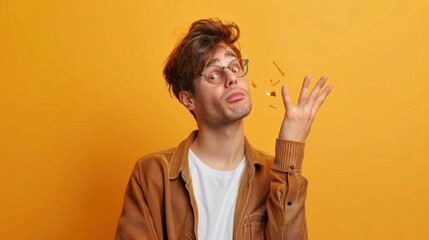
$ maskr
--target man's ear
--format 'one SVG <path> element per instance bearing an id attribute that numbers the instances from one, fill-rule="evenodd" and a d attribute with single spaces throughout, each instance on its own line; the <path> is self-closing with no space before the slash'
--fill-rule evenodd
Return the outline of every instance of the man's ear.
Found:
<path id="1" fill-rule="evenodd" d="M 179 99 L 182 104 L 189 110 L 191 111 L 195 108 L 195 104 L 193 96 L 193 94 L 188 91 L 183 90 L 179 92 Z"/>

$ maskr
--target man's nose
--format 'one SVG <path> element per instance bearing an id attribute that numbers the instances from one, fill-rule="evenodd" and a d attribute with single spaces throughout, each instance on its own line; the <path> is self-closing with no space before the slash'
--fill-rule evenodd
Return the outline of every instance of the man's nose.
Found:
<path id="1" fill-rule="evenodd" d="M 237 84 L 237 78 L 234 73 L 233 73 L 231 69 L 227 68 L 225 68 L 223 72 L 224 72 L 225 82 L 225 87 L 229 87 L 233 85 L 233 84 Z"/>

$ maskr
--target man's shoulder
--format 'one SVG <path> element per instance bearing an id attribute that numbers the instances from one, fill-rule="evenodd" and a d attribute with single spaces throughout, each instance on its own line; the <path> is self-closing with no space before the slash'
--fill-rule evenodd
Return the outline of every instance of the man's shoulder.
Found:
<path id="1" fill-rule="evenodd" d="M 141 172 L 150 173 L 157 175 L 169 176 L 171 178 L 177 177 L 179 173 L 185 164 L 188 154 L 190 144 L 195 137 L 198 131 L 194 131 L 184 140 L 176 147 L 151 153 L 144 156 L 138 160 L 134 168 L 137 169 Z"/>
<path id="2" fill-rule="evenodd" d="M 146 170 L 144 171 L 148 171 L 148 168 L 160 167 L 163 168 L 168 168 L 168 166 L 172 157 L 175 152 L 176 148 L 171 148 L 167 149 L 158 151 L 145 155 L 138 160 L 135 165 L 136 168 L 142 168 Z"/>

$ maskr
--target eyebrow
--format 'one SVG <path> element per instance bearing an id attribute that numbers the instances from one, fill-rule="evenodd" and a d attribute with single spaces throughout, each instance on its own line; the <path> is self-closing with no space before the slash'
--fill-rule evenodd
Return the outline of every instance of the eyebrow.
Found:
<path id="1" fill-rule="evenodd" d="M 215 59 L 211 59 L 210 62 L 209 60 L 205 66 L 205 68 L 213 65 L 218 62 L 219 62 L 219 59 L 217 58 L 213 58 Z M 225 53 L 225 57 L 233 57 L 237 58 L 237 55 L 233 52 L 229 51 Z"/>

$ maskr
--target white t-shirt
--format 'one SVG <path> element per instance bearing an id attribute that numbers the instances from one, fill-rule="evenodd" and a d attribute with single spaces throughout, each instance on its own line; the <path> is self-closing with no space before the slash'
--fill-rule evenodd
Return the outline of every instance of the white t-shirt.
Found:
<path id="1" fill-rule="evenodd" d="M 189 164 L 194 194 L 197 202 L 198 212 L 198 238 L 208 240 L 223 240 L 232 239 L 233 235 L 233 228 L 235 207 L 240 180 L 245 164 L 245 156 L 235 170 L 229 171 L 221 171 L 212 169 L 204 163 L 189 149 Z"/>

